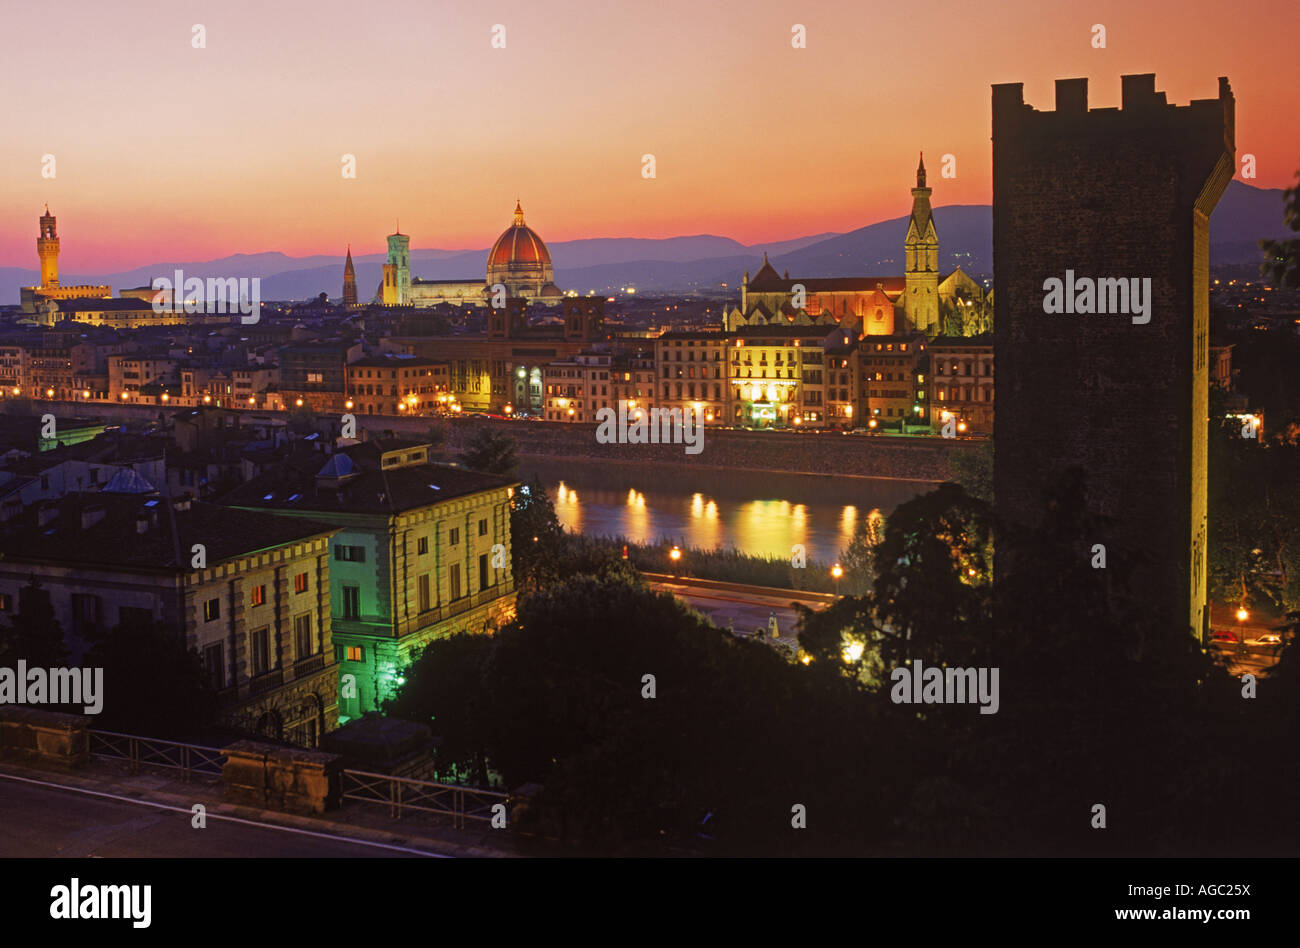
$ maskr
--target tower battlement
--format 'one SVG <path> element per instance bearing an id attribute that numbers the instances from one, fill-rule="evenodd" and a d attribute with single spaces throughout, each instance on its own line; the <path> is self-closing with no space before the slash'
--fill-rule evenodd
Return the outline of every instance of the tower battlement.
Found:
<path id="1" fill-rule="evenodd" d="M 1067 468 L 1077 465 L 1087 473 L 1091 506 L 1114 523 L 1113 534 L 1096 541 L 1147 554 L 1147 565 L 1134 581 L 1169 621 L 1204 634 L 1209 626 L 1206 599 L 1209 217 L 1235 171 L 1234 100 L 1227 78 L 1219 78 L 1219 98 L 1171 106 L 1150 75 L 1122 76 L 1122 107 L 1088 109 L 1087 79 L 1057 80 L 1055 111 L 1039 111 L 1024 103 L 1022 83 L 993 86 L 993 233 L 998 416 L 995 425 L 995 495 L 999 516 L 1008 522 L 1036 521 L 1043 489 Z M 1146 288 L 1139 316 L 1092 305 L 1091 287 L 1109 285 L 1113 301 L 1124 283 Z M 1078 273 L 1084 294 L 1063 309 L 1048 301 L 1049 287 L 1072 286 Z"/>

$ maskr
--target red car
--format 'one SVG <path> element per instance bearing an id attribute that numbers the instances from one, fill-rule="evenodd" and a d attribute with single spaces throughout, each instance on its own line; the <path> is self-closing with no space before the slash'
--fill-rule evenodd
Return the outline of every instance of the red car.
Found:
<path id="1" fill-rule="evenodd" d="M 1221 641 L 1235 643 L 1239 641 L 1238 636 L 1234 633 L 1230 631 L 1219 630 L 1213 631 L 1211 637 L 1212 641 Z"/>

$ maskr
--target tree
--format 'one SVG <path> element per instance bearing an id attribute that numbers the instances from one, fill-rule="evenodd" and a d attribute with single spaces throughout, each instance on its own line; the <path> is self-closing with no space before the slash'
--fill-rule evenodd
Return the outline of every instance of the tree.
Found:
<path id="1" fill-rule="evenodd" d="M 1272 280 L 1278 287 L 1300 287 L 1300 239 L 1292 238 L 1280 241 L 1267 239 L 1259 241 L 1259 247 L 1271 258 L 1261 265 L 1261 273 Z M 1283 193 L 1284 209 L 1284 222 L 1291 231 L 1300 231 L 1300 186 L 1294 186 Z"/>
<path id="2" fill-rule="evenodd" d="M 886 666 L 894 667 L 910 659 L 961 664 L 979 650 L 979 642 L 987 634 L 991 599 L 992 561 L 992 516 L 987 504 L 969 495 L 958 485 L 947 481 L 933 491 L 900 505 L 888 519 L 883 542 L 876 549 L 877 574 L 870 600 L 881 638 L 881 653 Z"/>
<path id="3" fill-rule="evenodd" d="M 874 583 L 876 568 L 876 551 L 884 537 L 885 519 L 878 509 L 873 509 L 859 524 L 850 545 L 841 553 L 841 560 L 844 571 L 843 582 L 846 592 L 858 595 L 866 594 Z"/>
<path id="4" fill-rule="evenodd" d="M 993 463 L 993 444 L 990 439 L 976 444 L 968 448 L 953 450 L 950 455 L 952 472 L 956 481 L 962 486 L 969 495 L 991 505 L 994 500 Z"/>
<path id="5" fill-rule="evenodd" d="M 176 627 L 157 621 L 137 622 L 128 621 L 118 625 L 95 640 L 84 665 L 103 668 L 105 703 L 98 722 L 106 729 L 141 735 L 185 739 L 212 722 L 218 709 L 217 697 L 209 685 L 198 653 L 188 648 Z"/>
<path id="6" fill-rule="evenodd" d="M 388 715 L 431 725 L 440 740 L 437 757 L 440 778 L 454 780 L 466 772 L 475 786 L 488 787 L 487 750 L 495 726 L 493 722 L 494 706 L 484 689 L 485 670 L 494 645 L 491 636 L 462 632 L 430 643 L 419 657 L 404 673 L 405 682 L 400 686 L 396 697 L 385 702 L 384 711 Z"/>
<path id="7" fill-rule="evenodd" d="M 547 577 L 562 554 L 566 538 L 546 490 L 539 480 L 535 479 L 518 487 L 511 501 L 512 570 L 516 586 L 521 589 L 538 586 Z"/>
<path id="8" fill-rule="evenodd" d="M 479 429 L 470 440 L 465 451 L 460 456 L 460 462 L 471 470 L 511 477 L 516 475 L 518 464 L 516 453 L 516 444 L 513 438 L 491 426 L 484 426 Z"/>
<path id="9" fill-rule="evenodd" d="M 33 667 L 65 667 L 69 658 L 62 628 L 56 617 L 49 592 L 42 587 L 38 578 L 33 575 L 26 586 L 19 590 L 17 613 L 12 617 L 7 628 L 0 629 L 0 664 L 13 668 L 20 659 Z"/>

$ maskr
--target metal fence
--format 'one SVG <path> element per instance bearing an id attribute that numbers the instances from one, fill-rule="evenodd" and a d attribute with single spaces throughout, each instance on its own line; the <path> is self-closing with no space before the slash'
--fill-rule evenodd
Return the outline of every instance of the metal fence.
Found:
<path id="1" fill-rule="evenodd" d="M 467 820 L 487 822 L 493 818 L 493 806 L 507 803 L 508 795 L 504 793 L 368 772 L 345 769 L 342 774 L 342 799 L 389 806 L 391 818 L 401 819 L 405 810 L 452 817 L 453 827 L 464 829 Z"/>
<path id="2" fill-rule="evenodd" d="M 98 730 L 90 730 L 90 755 L 98 759 L 128 761 L 132 775 L 138 773 L 142 766 L 160 768 L 180 771 L 182 781 L 189 784 L 195 775 L 219 780 L 226 757 L 221 749 Z"/>

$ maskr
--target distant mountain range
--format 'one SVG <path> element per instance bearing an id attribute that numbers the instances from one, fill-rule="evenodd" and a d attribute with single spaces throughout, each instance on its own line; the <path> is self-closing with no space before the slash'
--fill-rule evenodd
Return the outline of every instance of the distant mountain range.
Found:
<path id="1" fill-rule="evenodd" d="M 758 269 L 765 251 L 776 268 L 804 278 L 902 274 L 907 215 L 844 233 L 826 233 L 764 244 L 745 245 L 724 236 L 700 235 L 660 239 L 600 238 L 548 243 L 556 270 L 556 283 L 564 289 L 599 292 L 631 285 L 643 292 L 679 292 L 739 285 L 742 273 Z M 341 294 L 343 257 L 320 255 L 295 259 L 279 252 L 234 255 L 220 260 L 158 263 L 118 273 L 64 276 L 63 283 L 110 284 L 115 291 L 148 284 L 154 276 L 168 276 L 179 267 L 189 276 L 261 277 L 261 299 L 307 299 L 326 291 L 334 299 Z M 1292 236 L 1283 223 L 1282 189 L 1259 189 L 1235 180 L 1230 183 L 1212 218 L 1211 266 L 1255 263 L 1261 258 L 1256 240 Z M 992 274 L 991 206 L 959 205 L 934 208 L 934 217 L 940 241 L 941 269 L 946 272 L 959 264 L 969 275 Z M 416 249 L 411 252 L 412 275 L 423 279 L 483 279 L 488 248 L 469 250 Z M 369 300 L 380 283 L 385 253 L 354 256 L 360 300 Z M 20 287 L 33 285 L 39 277 L 36 269 L 0 267 L 0 303 L 18 303 Z"/>

